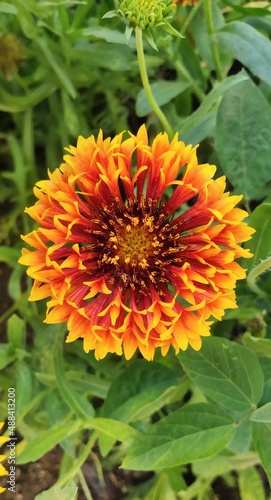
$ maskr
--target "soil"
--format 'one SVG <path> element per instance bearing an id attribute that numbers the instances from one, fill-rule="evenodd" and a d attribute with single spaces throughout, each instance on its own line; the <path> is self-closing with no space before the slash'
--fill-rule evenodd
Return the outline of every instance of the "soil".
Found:
<path id="1" fill-rule="evenodd" d="M 34 463 L 32 462 L 24 465 L 16 466 L 16 493 L 6 490 L 3 500 L 34 500 L 36 496 L 43 491 L 49 489 L 57 481 L 62 453 L 60 447 L 56 447 L 41 458 L 41 459 Z M 126 471 L 118 469 L 110 471 L 104 473 L 104 484 L 100 483 L 96 470 L 91 461 L 87 461 L 82 467 L 82 471 L 91 493 L 94 500 L 121 500 L 125 498 L 130 488 L 134 485 L 143 482 L 151 477 L 153 473 L 141 473 L 130 471 Z M 79 487 L 77 500 L 85 500 L 84 492 Z"/>

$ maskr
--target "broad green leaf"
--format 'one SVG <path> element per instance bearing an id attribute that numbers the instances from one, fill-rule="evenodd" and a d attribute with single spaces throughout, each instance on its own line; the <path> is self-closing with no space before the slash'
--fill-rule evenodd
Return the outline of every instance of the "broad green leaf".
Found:
<path id="1" fill-rule="evenodd" d="M 234 430 L 234 424 L 231 418 L 216 406 L 206 403 L 198 403 L 196 404 L 188 404 L 184 407 L 171 413 L 168 417 L 153 425 L 146 431 L 140 434 L 128 452 L 126 457 L 122 463 L 122 467 L 135 470 L 151 470 L 159 468 L 170 467 L 187 463 L 212 455 L 223 449 L 232 437 Z"/>
<path id="2" fill-rule="evenodd" d="M 223 82 L 217 83 L 207 96 L 205 98 L 198 109 L 190 116 L 184 119 L 181 119 L 178 126 L 178 130 L 182 140 L 189 137 L 190 136 L 185 135 L 191 130 L 200 128 L 206 124 L 206 120 L 211 122 L 211 126 L 215 121 L 217 108 L 223 95 L 230 89 L 239 83 L 248 79 L 248 77 L 244 71 L 236 75 L 226 78 Z M 210 128 L 210 123 L 209 126 L 208 133 Z"/>
<path id="3" fill-rule="evenodd" d="M 57 486 L 53 486 L 45 491 L 44 491 L 36 496 L 35 495 L 35 500 L 76 500 L 77 496 L 77 491 L 78 489 L 75 482 L 71 481 L 61 488 Z"/>
<path id="4" fill-rule="evenodd" d="M 264 489 L 262 479 L 259 474 L 255 467 L 250 467 L 240 471 L 238 471 L 238 481 L 239 489 L 241 500 L 265 500 L 266 498 Z"/>
<path id="5" fill-rule="evenodd" d="M 221 406 L 233 412 L 242 413 L 250 412 L 255 405 L 259 402 L 263 389 L 263 376 L 260 364 L 255 354 L 247 348 L 222 338 L 209 337 L 204 340 L 201 350 L 197 352 L 190 348 L 178 355 L 180 361 L 187 374 L 193 381 L 203 392 L 207 396 Z"/>
<path id="6" fill-rule="evenodd" d="M 247 452 L 251 444 L 252 437 L 251 432 L 251 423 L 248 419 L 244 419 L 236 426 L 234 434 L 231 440 L 227 446 L 227 449 L 237 454 Z"/>
<path id="7" fill-rule="evenodd" d="M 96 375 L 87 373 L 88 374 L 83 374 L 75 370 L 70 370 L 66 372 L 66 374 L 68 379 L 76 390 L 81 392 L 87 394 L 98 397 L 105 400 L 108 391 L 109 385 L 109 381 L 103 378 Z"/>
<path id="8" fill-rule="evenodd" d="M 271 78 L 271 42 L 257 30 L 251 26 L 243 22 L 236 21 L 227 24 L 217 33 L 213 37 L 215 42 L 219 48 L 231 54 L 236 59 L 249 69 L 254 75 L 270 84 Z"/>
<path id="9" fill-rule="evenodd" d="M 186 90 L 191 86 L 191 83 L 183 83 L 179 82 L 165 81 L 161 80 L 161 81 L 151 84 L 151 89 L 154 97 L 158 105 L 161 106 L 166 104 L 172 100 L 172 99 Z M 146 92 L 142 89 L 139 93 L 137 97 L 136 104 L 136 112 L 137 116 L 141 117 L 146 115 L 152 111 L 152 108 L 147 98 Z"/>
<path id="10" fill-rule="evenodd" d="M 124 45 L 126 44 L 126 38 L 124 34 L 116 30 L 106 28 L 102 28 L 101 26 L 99 27 L 90 27 L 82 30 L 82 35 L 86 37 L 92 37 L 100 39 L 104 39 L 106 42 Z M 135 41 L 134 37 L 130 37 L 129 43 L 130 47 L 136 48 L 135 47 Z"/>
<path id="11" fill-rule="evenodd" d="M 116 47 L 112 44 L 106 44 L 103 42 L 95 42 L 90 44 L 81 42 L 77 42 L 74 51 L 74 58 L 79 59 L 82 65 L 84 62 L 87 64 L 91 63 L 92 67 L 104 68 L 108 69 L 114 72 L 122 71 L 126 71 L 129 69 L 131 58 L 131 50 L 128 46 L 124 45 L 119 45 L 117 52 Z"/>
<path id="12" fill-rule="evenodd" d="M 253 254 L 253 256 L 246 265 L 250 269 L 254 268 L 262 260 L 266 259 L 271 253 L 271 203 L 262 203 L 255 208 L 250 217 L 250 224 L 256 231 L 253 235 L 251 240 L 246 243 L 246 247 L 250 249 Z"/>
<path id="13" fill-rule="evenodd" d="M 136 439 L 138 434 L 136 430 L 132 427 L 125 423 L 120 421 L 108 418 L 89 418 L 84 421 L 84 428 L 89 428 L 97 430 L 110 437 L 115 439 L 115 441 L 120 441 L 129 444 L 131 444 L 135 438 Z"/>
<path id="14" fill-rule="evenodd" d="M 178 383 L 175 373 L 164 365 L 156 363 L 149 363 L 144 360 L 137 360 L 127 366 L 125 370 L 116 377 L 109 390 L 104 406 L 104 416 L 111 417 L 118 420 L 127 421 L 133 421 L 145 418 L 152 414 L 165 404 L 171 393 L 175 390 Z"/>
<path id="15" fill-rule="evenodd" d="M 197 461 L 192 464 L 192 470 L 195 476 L 200 476 L 204 478 L 214 478 L 218 476 L 222 476 L 226 474 L 232 470 L 237 470 L 239 471 L 258 464 L 259 460 L 257 453 L 253 452 L 242 453 L 237 455 L 232 455 L 226 454 L 222 451 L 220 454 L 213 456 Z"/>
<path id="16" fill-rule="evenodd" d="M 252 422 L 253 440 L 254 445 L 255 449 L 259 455 L 261 460 L 262 465 L 267 475 L 269 481 L 271 484 L 271 424 L 262 422 Z"/>
<path id="17" fill-rule="evenodd" d="M 27 443 L 25 447 L 22 451 L 17 458 L 17 463 L 20 464 L 27 463 L 31 461 L 36 461 L 55 446 L 65 439 L 79 431 L 82 427 L 82 421 L 78 419 L 77 421 L 73 421 L 68 423 L 62 423 L 50 429 L 40 432 L 31 442 Z"/>
<path id="18" fill-rule="evenodd" d="M 271 339 L 254 337 L 249 332 L 245 332 L 242 338 L 242 341 L 244 345 L 248 347 L 253 351 L 258 354 L 260 354 L 266 357 L 271 358 Z"/>
<path id="19" fill-rule="evenodd" d="M 271 424 L 271 402 L 269 403 L 268 403 L 254 411 L 252 415 L 250 416 L 250 420 L 258 422 L 262 422 L 269 423 Z"/>
<path id="20" fill-rule="evenodd" d="M 247 80 L 238 84 L 226 92 L 220 104 L 217 114 L 217 122 L 215 134 L 216 148 L 224 172 L 237 191 L 243 194 L 246 200 L 255 199 L 263 196 L 263 190 L 266 184 L 271 178 L 270 153 L 271 119 L 271 111 L 263 95 L 251 80 Z"/>

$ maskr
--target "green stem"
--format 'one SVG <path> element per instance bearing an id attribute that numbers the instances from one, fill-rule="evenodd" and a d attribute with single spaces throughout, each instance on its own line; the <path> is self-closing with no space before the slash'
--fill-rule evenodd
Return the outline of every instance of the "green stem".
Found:
<path id="1" fill-rule="evenodd" d="M 189 9 L 189 12 L 186 19 L 185 20 L 180 31 L 180 34 L 184 36 L 186 31 L 193 19 L 197 12 L 201 6 L 202 2 L 202 0 L 200 0 L 193 8 Z"/>
<path id="2" fill-rule="evenodd" d="M 93 498 L 87 484 L 83 474 L 81 470 L 79 470 L 78 473 L 79 480 L 85 496 L 86 500 L 93 500 Z"/>
<path id="3" fill-rule="evenodd" d="M 194 92 L 201 103 L 204 100 L 205 96 L 205 94 L 197 84 L 194 80 L 193 78 L 187 70 L 180 60 L 179 60 L 175 62 L 175 66 L 178 71 L 184 76 L 186 80 L 188 80 L 191 85 L 193 88 Z"/>
<path id="4" fill-rule="evenodd" d="M 247 282 L 251 290 L 253 291 L 259 296 L 263 298 L 268 298 L 265 292 L 262 291 L 255 283 L 258 276 L 259 276 L 266 271 L 271 268 L 271 256 L 265 260 L 261 262 L 255 267 L 250 271 L 247 277 Z"/>
<path id="5" fill-rule="evenodd" d="M 166 117 L 157 103 L 152 93 L 148 77 L 145 59 L 143 45 L 142 30 L 137 26 L 135 29 L 137 54 L 138 61 L 142 83 L 144 89 L 148 100 L 153 110 L 156 114 L 170 138 L 174 137 L 173 136 L 173 132 L 171 127 Z"/>
<path id="6" fill-rule="evenodd" d="M 208 33 L 210 37 L 210 45 L 213 58 L 215 66 L 217 77 L 220 81 L 223 80 L 223 75 L 218 51 L 216 45 L 212 39 L 212 35 L 214 34 L 214 28 L 212 12 L 212 0 L 204 0 L 204 11 L 206 24 Z"/>

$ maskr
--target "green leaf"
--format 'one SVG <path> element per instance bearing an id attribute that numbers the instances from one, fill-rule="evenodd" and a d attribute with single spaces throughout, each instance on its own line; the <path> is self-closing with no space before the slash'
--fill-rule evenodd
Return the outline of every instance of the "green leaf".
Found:
<path id="1" fill-rule="evenodd" d="M 192 464 L 192 470 L 195 476 L 200 476 L 203 478 L 214 478 L 218 476 L 222 476 L 232 470 L 236 470 L 239 471 L 245 469 L 254 465 L 258 465 L 259 459 L 257 453 L 253 452 L 242 453 L 237 455 L 233 455 L 225 454 L 225 452 L 220 452 L 222 453 L 208 458 L 197 461 Z"/>
<path id="2" fill-rule="evenodd" d="M 195 404 L 188 404 L 184 407 L 171 413 L 168 417 L 153 425 L 145 432 L 139 435 L 133 445 L 129 450 L 126 457 L 122 463 L 122 467 L 135 470 L 151 470 L 166 467 L 170 467 L 187 463 L 212 455 L 223 449 L 232 437 L 234 430 L 234 424 L 231 418 L 216 406 L 204 403 L 199 403 Z"/>
<path id="3" fill-rule="evenodd" d="M 10 344 L 14 349 L 18 348 L 22 348 L 22 345 L 25 334 L 25 321 L 23 320 L 15 314 L 14 314 L 8 319 L 7 326 L 7 331 L 8 339 Z"/>
<path id="4" fill-rule="evenodd" d="M 35 495 L 35 500 L 76 500 L 77 496 L 77 491 L 78 489 L 75 482 L 73 481 L 68 482 L 65 486 L 61 488 L 57 486 L 53 486 L 45 491 L 44 491 L 36 496 Z"/>
<path id="5" fill-rule="evenodd" d="M 250 417 L 250 420 L 258 422 L 262 422 L 269 423 L 271 424 L 271 402 L 269 403 L 268 403 L 254 411 Z"/>
<path id="6" fill-rule="evenodd" d="M 89 418 L 84 421 L 84 428 L 92 428 L 101 432 L 109 437 L 114 438 L 116 442 L 117 440 L 128 444 L 132 443 L 134 439 L 137 439 L 138 434 L 136 430 L 132 427 L 127 424 L 113 419 L 107 418 Z"/>
<path id="7" fill-rule="evenodd" d="M 249 270 L 255 267 L 261 260 L 265 260 L 271 253 L 271 203 L 263 203 L 255 208 L 250 217 L 250 224 L 256 231 L 253 235 L 251 240 L 245 244 L 247 248 L 249 248 L 254 255 L 249 261 L 247 265 Z"/>
<path id="8" fill-rule="evenodd" d="M 271 111 L 263 95 L 252 81 L 248 80 L 238 84 L 226 92 L 220 104 L 217 114 L 217 122 L 215 136 L 216 146 L 222 169 L 237 191 L 243 194 L 246 200 L 255 199 L 263 196 L 263 190 L 266 184 L 271 178 L 270 153 L 271 119 Z"/>
<path id="9" fill-rule="evenodd" d="M 247 452 L 250 446 L 252 438 L 251 431 L 251 422 L 247 419 L 245 419 L 239 423 L 236 427 L 234 434 L 231 440 L 227 446 L 227 449 L 237 454 Z"/>
<path id="10" fill-rule="evenodd" d="M 6 13 L 8 14 L 17 15 L 17 8 L 9 3 L 5 2 L 1 2 L 0 5 L 0 12 Z"/>
<path id="11" fill-rule="evenodd" d="M 62 423 L 52 428 L 39 433 L 31 442 L 27 443 L 25 447 L 22 451 L 17 458 L 17 464 L 22 464 L 36 461 L 55 446 L 65 439 L 79 431 L 82 426 L 82 421 L 78 419 L 79 420 L 67 423 Z"/>
<path id="12" fill-rule="evenodd" d="M 33 392 L 31 372 L 30 368 L 26 362 L 21 360 L 16 363 L 16 409 L 18 416 L 19 420 L 22 413 L 32 400 L 32 390 Z"/>
<path id="13" fill-rule="evenodd" d="M 7 344 L 2 344 L 1 342 L 0 347 L 0 370 L 1 370 L 7 366 L 9 364 L 15 360 L 17 356 L 15 351 L 14 349 L 10 349 L 10 346 Z"/>
<path id="14" fill-rule="evenodd" d="M 4 88 L 0 88 L 0 111 L 9 112 L 7 113 L 19 112 L 27 109 L 32 106 L 35 106 L 44 100 L 56 90 L 56 85 L 52 81 L 47 81 L 42 83 L 39 87 L 28 89 L 30 90 L 26 95 L 22 96 L 18 96 L 9 94 Z"/>
<path id="15" fill-rule="evenodd" d="M 251 26 L 243 22 L 236 21 L 227 24 L 217 33 L 213 37 L 214 41 L 222 50 L 231 54 L 236 59 L 249 69 L 256 76 L 270 84 L 271 78 L 271 42 L 257 30 Z"/>
<path id="16" fill-rule="evenodd" d="M 170 395 L 176 388 L 178 382 L 174 372 L 162 364 L 156 363 L 149 363 L 144 360 L 138 360 L 128 365 L 124 371 L 119 374 L 113 382 L 109 390 L 104 406 L 104 416 L 112 417 L 118 420 L 127 421 L 133 421 L 145 418 L 152 414 L 165 404 Z"/>
<path id="17" fill-rule="evenodd" d="M 258 354 L 264 355 L 266 357 L 271 358 L 271 339 L 254 337 L 249 332 L 245 332 L 242 338 L 242 341 L 244 345 L 248 347 L 253 351 Z"/>
<path id="18" fill-rule="evenodd" d="M 63 338 L 63 328 L 55 338 L 54 349 L 54 366 L 57 386 L 63 399 L 68 405 L 76 414 L 79 418 L 88 416 L 92 417 L 94 414 L 94 409 L 91 403 L 86 399 L 85 395 L 80 395 L 71 385 L 67 379 L 64 367 L 63 354 L 63 345 L 61 341 Z"/>
<path id="19" fill-rule="evenodd" d="M 20 256 L 20 251 L 18 248 L 14 248 L 6 246 L 0 246 L 0 261 L 6 263 L 10 265 L 14 265 L 18 263 L 17 262 Z"/>
<path id="20" fill-rule="evenodd" d="M 250 467 L 245 469 L 238 472 L 238 482 L 240 495 L 242 500 L 265 500 L 266 497 L 261 477 L 255 467 Z"/>
<path id="21" fill-rule="evenodd" d="M 178 130 L 182 140 L 187 137 L 185 134 L 192 130 L 202 126 L 206 123 L 206 120 L 211 121 L 211 125 L 215 124 L 216 114 L 216 110 L 221 99 L 224 94 L 230 89 L 239 83 L 248 79 L 248 77 L 245 72 L 242 72 L 237 75 L 226 78 L 223 82 L 217 83 L 211 91 L 205 98 L 198 109 L 190 116 L 184 119 L 181 119 L 178 126 Z"/>
<path id="22" fill-rule="evenodd" d="M 209 337 L 204 340 L 201 350 L 197 352 L 190 348 L 183 352 L 178 356 L 181 363 L 187 374 L 202 391 L 207 396 L 213 400 L 219 405 L 233 412 L 242 413 L 250 412 L 254 406 L 258 403 L 261 397 L 263 389 L 263 374 L 258 360 L 255 354 L 248 349 L 235 343 L 222 338 Z"/>
<path id="23" fill-rule="evenodd" d="M 46 41 L 44 38 L 39 38 L 35 41 L 41 49 L 43 54 L 49 65 L 52 69 L 61 83 L 68 93 L 72 98 L 76 98 L 77 93 L 69 77 L 63 68 L 55 58 Z"/>
<path id="24" fill-rule="evenodd" d="M 190 83 L 186 83 L 167 81 L 159 80 L 161 81 L 151 84 L 151 89 L 154 97 L 158 105 L 161 106 L 168 103 L 175 97 L 183 92 L 188 89 L 191 85 Z M 137 116 L 141 117 L 146 115 L 152 111 L 151 105 L 150 105 L 148 100 L 144 88 L 139 93 L 137 97 L 136 104 L 136 112 Z"/>
<path id="25" fill-rule="evenodd" d="M 252 422 L 252 429 L 253 441 L 255 449 L 259 455 L 263 466 L 267 475 L 269 481 L 271 484 L 271 424 L 267 423 L 259 422 Z"/>
<path id="26" fill-rule="evenodd" d="M 103 39 L 107 42 L 110 43 L 121 44 L 125 44 L 127 43 L 126 38 L 124 34 L 119 32 L 119 31 L 106 28 L 98 27 L 90 27 L 82 30 L 82 35 L 86 37 L 90 36 L 99 39 Z M 136 47 L 135 46 L 135 41 L 133 37 L 133 45 L 130 46 Z M 130 44 L 131 42 L 131 38 L 129 42 Z"/>

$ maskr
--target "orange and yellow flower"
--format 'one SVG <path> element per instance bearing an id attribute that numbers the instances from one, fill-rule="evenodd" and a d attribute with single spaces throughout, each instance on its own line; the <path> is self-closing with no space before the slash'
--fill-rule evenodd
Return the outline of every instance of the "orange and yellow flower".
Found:
<path id="1" fill-rule="evenodd" d="M 33 301 L 49 297 L 46 323 L 67 322 L 69 332 L 67 342 L 82 338 L 85 351 L 94 350 L 97 359 L 104 358 L 108 352 L 131 358 L 137 349 L 149 360 L 153 359 L 156 348 L 160 348 L 164 356 L 173 345 L 176 352 L 186 349 L 189 344 L 197 351 L 201 346 L 201 337 L 210 335 L 210 317 L 221 319 L 226 308 L 236 308 L 234 288 L 237 280 L 245 277 L 245 272 L 234 259 L 241 257 L 251 257 L 249 251 L 242 248 L 238 243 L 248 240 L 253 232 L 243 220 L 248 214 L 236 206 L 243 196 L 231 196 L 225 191 L 225 176 L 213 179 L 216 169 L 214 165 L 198 164 L 196 149 L 178 140 L 177 133 L 171 143 L 166 133 L 159 134 L 150 145 L 145 125 L 136 133 L 123 141 L 123 132 L 112 139 L 105 138 L 101 131 L 96 139 L 79 137 L 77 147 L 70 147 L 62 165 L 49 175 L 49 180 L 38 182 L 34 190 L 38 202 L 25 210 L 40 226 L 22 239 L 35 250 L 24 249 L 20 262 L 29 267 L 28 274 L 35 280 L 29 300 Z"/>

